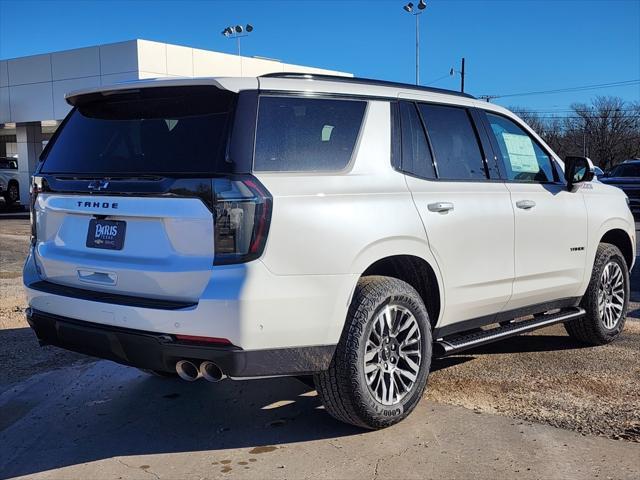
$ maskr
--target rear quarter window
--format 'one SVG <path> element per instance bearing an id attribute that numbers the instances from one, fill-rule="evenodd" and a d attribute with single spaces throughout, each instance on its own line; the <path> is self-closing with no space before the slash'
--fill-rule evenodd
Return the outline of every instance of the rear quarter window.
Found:
<path id="1" fill-rule="evenodd" d="M 261 96 L 259 104 L 254 163 L 254 170 L 267 172 L 330 171 L 344 170 L 350 162 L 362 123 L 366 106 L 366 101 L 289 97 Z"/>

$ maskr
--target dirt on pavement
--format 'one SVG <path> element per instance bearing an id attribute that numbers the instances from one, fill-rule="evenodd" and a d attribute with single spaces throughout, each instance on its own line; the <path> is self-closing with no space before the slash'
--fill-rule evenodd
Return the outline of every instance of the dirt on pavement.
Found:
<path id="1" fill-rule="evenodd" d="M 593 434 L 640 443 L 640 320 L 639 303 L 632 303 L 624 333 L 619 340 L 610 345 L 599 347 L 585 347 L 568 338 L 561 324 L 451 357 L 434 361 L 434 370 L 430 377 L 426 397 L 437 402 L 458 405 L 480 412 L 495 413 L 524 420 L 543 423 L 588 434 Z M 52 347 L 40 347 L 24 318 L 25 300 L 21 284 L 21 269 L 29 244 L 29 220 L 3 220 L 0 224 L 0 363 L 6 368 L 0 369 L 0 392 L 8 386 L 37 373 L 74 364 L 94 361 L 87 357 Z"/>
<path id="2" fill-rule="evenodd" d="M 586 347 L 575 342 L 567 336 L 561 324 L 470 351 L 461 355 L 434 361 L 435 370 L 430 376 L 426 397 L 434 401 L 462 406 L 478 411 L 505 415 L 520 419 L 538 422 L 583 433 L 640 442 L 640 321 L 628 318 L 623 336 L 610 345 L 598 347 Z"/>
<path id="3" fill-rule="evenodd" d="M 29 250 L 30 224 L 28 220 L 0 219 L 0 363 L 3 367 L 0 371 L 0 392 L 9 384 L 25 379 L 36 373 L 67 366 L 76 362 L 92 361 L 85 356 L 53 347 L 40 347 L 25 318 L 26 300 L 22 285 L 22 267 Z"/>

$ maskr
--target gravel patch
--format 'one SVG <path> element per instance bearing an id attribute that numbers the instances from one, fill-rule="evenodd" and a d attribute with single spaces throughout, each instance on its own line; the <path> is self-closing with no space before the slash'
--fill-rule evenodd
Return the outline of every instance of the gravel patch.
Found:
<path id="1" fill-rule="evenodd" d="M 595 347 L 584 347 L 568 337 L 561 324 L 470 351 L 465 354 L 434 361 L 434 371 L 430 377 L 426 397 L 435 401 L 462 406 L 480 412 L 496 413 L 528 421 L 534 421 L 583 433 L 640 442 L 640 364 L 638 356 L 640 349 L 640 321 L 628 318 L 622 337 L 610 345 Z"/>
<path id="2" fill-rule="evenodd" d="M 95 360 L 85 356 L 53 347 L 40 347 L 33 332 L 29 327 L 25 317 L 26 300 L 22 286 L 22 266 L 28 253 L 30 229 L 29 220 L 14 220 L 0 219 L 0 363 L 3 367 L 0 371 L 0 393 L 10 385 L 25 379 L 34 374 L 79 363 L 91 362 Z"/>

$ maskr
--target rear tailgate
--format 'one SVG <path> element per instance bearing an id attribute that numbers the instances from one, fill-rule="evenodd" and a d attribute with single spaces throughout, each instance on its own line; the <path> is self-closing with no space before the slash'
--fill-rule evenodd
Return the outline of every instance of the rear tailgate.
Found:
<path id="1" fill-rule="evenodd" d="M 91 292 L 142 298 L 190 303 L 197 302 L 208 283 L 214 261 L 213 177 L 236 172 L 237 165 L 227 159 L 228 145 L 238 94 L 222 89 L 216 81 L 200 85 L 165 83 L 157 85 L 123 86 L 72 95 L 69 99 L 74 107 L 45 149 L 41 163 L 34 178 L 33 216 L 35 220 L 33 240 L 38 265 L 45 281 L 86 291 L 75 293 L 91 298 Z"/>
<path id="2" fill-rule="evenodd" d="M 214 257 L 213 214 L 201 199 L 193 198 L 92 195 L 74 195 L 43 192 L 37 196 L 34 208 L 37 223 L 36 258 L 44 280 L 66 286 L 123 295 L 175 301 L 197 302 L 209 279 Z M 112 245 L 112 249 L 94 243 L 95 229 L 89 230 L 92 219 L 104 224 L 124 226 L 118 234 L 122 245 Z"/>

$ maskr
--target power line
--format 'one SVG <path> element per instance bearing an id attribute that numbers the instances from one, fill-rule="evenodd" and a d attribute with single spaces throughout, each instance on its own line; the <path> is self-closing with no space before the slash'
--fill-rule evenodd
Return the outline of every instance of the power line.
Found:
<path id="1" fill-rule="evenodd" d="M 555 118 L 561 119 L 568 118 L 584 119 L 586 118 L 591 119 L 595 118 L 604 119 L 608 119 L 633 118 L 640 118 L 640 115 L 626 115 L 612 116 L 600 115 L 584 117 L 579 115 L 539 115 L 535 117 L 543 119 L 548 118 L 554 119 Z M 521 114 L 523 112 L 518 112 Z"/>
<path id="2" fill-rule="evenodd" d="M 597 84 L 563 88 L 550 90 L 515 93 L 500 95 L 484 95 L 479 98 L 485 98 L 492 99 L 534 95 L 538 95 L 559 93 L 579 91 L 601 89 L 605 88 L 620 87 L 636 85 L 640 85 L 640 79 L 636 79 L 632 80 L 629 80 Z"/>
<path id="3" fill-rule="evenodd" d="M 425 83 L 425 86 L 428 86 L 438 82 L 446 78 L 451 76 L 450 72 L 446 74 L 433 80 L 429 82 Z"/>
<path id="4" fill-rule="evenodd" d="M 538 110 L 534 109 L 522 108 L 515 106 L 511 106 L 510 110 L 517 112 L 536 114 L 552 114 L 559 113 L 557 114 L 568 113 L 574 113 L 583 112 L 583 110 L 568 109 L 550 110 Z M 622 109 L 616 109 L 614 113 L 633 113 L 640 112 L 640 109 L 628 108 Z"/>

